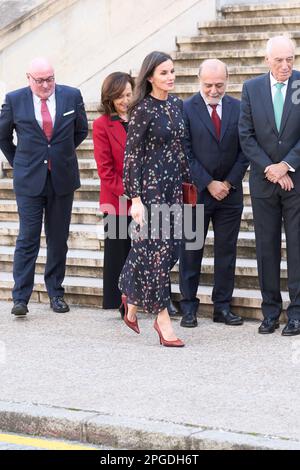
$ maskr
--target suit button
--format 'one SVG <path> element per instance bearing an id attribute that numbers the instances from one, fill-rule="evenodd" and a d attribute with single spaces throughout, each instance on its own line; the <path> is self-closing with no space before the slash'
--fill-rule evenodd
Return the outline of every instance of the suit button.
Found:
<path id="1" fill-rule="evenodd" d="M 278 141 L 279 144 L 282 144 L 282 141 Z"/>
<path id="2" fill-rule="evenodd" d="M 49 162 L 46 160 L 44 160 L 44 164 L 47 164 Z"/>
<path id="3" fill-rule="evenodd" d="M 51 148 L 51 145 L 49 143 L 48 148 Z"/>

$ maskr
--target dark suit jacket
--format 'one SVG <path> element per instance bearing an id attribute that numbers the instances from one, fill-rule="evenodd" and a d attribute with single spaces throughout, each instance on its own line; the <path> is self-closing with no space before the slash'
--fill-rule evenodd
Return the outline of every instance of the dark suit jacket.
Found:
<path id="1" fill-rule="evenodd" d="M 295 92 L 294 98 L 299 99 L 295 86 L 296 80 L 300 80 L 300 73 L 294 70 L 289 81 L 284 106 L 280 131 L 277 131 L 274 115 L 269 73 L 245 82 L 243 87 L 240 119 L 239 124 L 240 139 L 244 153 L 251 163 L 250 178 L 250 186 L 251 194 L 255 197 L 270 197 L 277 186 L 265 179 L 264 170 L 268 165 L 279 162 L 283 160 L 290 164 L 296 171 L 295 173 L 289 172 L 289 176 L 292 178 L 296 191 L 300 193 L 300 104 L 293 103 L 292 96 Z"/>
<path id="2" fill-rule="evenodd" d="M 129 202 L 123 205 L 119 213 L 119 196 L 124 195 L 123 176 L 123 172 L 124 156 L 127 134 L 122 124 L 117 120 L 113 120 L 110 116 L 104 115 L 94 121 L 93 126 L 94 155 L 97 165 L 99 176 L 101 180 L 100 205 L 111 204 L 115 210 L 115 214 L 126 215 L 128 212 Z M 112 213 L 103 206 L 106 213 Z"/>
<path id="3" fill-rule="evenodd" d="M 243 192 L 242 191 L 242 182 L 248 163 L 241 150 L 239 142 L 238 129 L 238 121 L 240 110 L 240 102 L 236 99 L 227 95 L 224 96 L 222 102 L 222 118 L 220 142 L 216 137 L 214 126 L 202 96 L 199 93 L 184 101 L 184 113 L 187 132 L 186 145 L 186 150 L 189 161 L 191 172 L 191 176 L 196 185 L 200 193 L 199 198 L 200 203 L 207 195 L 207 186 L 212 180 L 229 181 L 236 189 L 230 191 L 229 198 L 231 198 L 233 203 L 242 203 Z"/>
<path id="4" fill-rule="evenodd" d="M 28 87 L 17 90 L 7 94 L 0 117 L 0 147 L 9 162 L 14 170 L 14 192 L 19 195 L 34 196 L 41 194 L 45 185 L 47 174 L 47 161 L 51 159 L 51 174 L 54 191 L 59 195 L 69 194 L 80 187 L 78 164 L 75 149 L 88 135 L 88 125 L 81 93 L 78 89 L 60 85 L 56 85 L 55 89 L 56 107 L 56 115 L 52 138 L 49 142 L 35 118 L 33 99 L 31 89 Z M 15 129 L 17 137 L 17 144 L 13 144 L 13 133 Z"/>

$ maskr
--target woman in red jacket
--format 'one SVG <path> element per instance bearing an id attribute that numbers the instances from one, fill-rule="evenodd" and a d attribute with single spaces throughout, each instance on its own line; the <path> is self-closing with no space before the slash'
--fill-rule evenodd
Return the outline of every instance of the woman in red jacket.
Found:
<path id="1" fill-rule="evenodd" d="M 122 179 L 123 175 L 123 165 L 128 123 L 128 106 L 131 100 L 134 86 L 133 78 L 126 73 L 116 72 L 106 77 L 102 85 L 100 111 L 102 116 L 94 121 L 93 126 L 94 156 L 97 164 L 98 172 L 101 181 L 100 200 L 100 210 L 104 213 L 105 221 L 104 263 L 103 282 L 103 309 L 114 309 L 119 307 L 121 303 L 121 293 L 118 288 L 118 279 L 130 249 L 131 243 L 128 233 L 128 226 L 131 220 L 128 214 L 129 202 L 122 197 L 124 191 Z M 115 234 L 107 233 L 110 229 L 116 227 Z M 120 233 L 121 226 L 124 233 Z"/>

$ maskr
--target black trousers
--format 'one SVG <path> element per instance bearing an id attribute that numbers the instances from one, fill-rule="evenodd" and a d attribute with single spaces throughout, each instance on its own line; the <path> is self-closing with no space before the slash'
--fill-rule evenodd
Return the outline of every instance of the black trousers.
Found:
<path id="1" fill-rule="evenodd" d="M 103 287 L 103 309 L 115 309 L 119 307 L 121 303 L 121 293 L 118 287 L 118 283 L 119 277 L 131 247 L 131 240 L 128 234 L 128 227 L 131 221 L 131 217 L 126 216 L 112 215 L 105 214 L 104 219 L 104 228 L 105 232 L 104 251 Z M 127 232 L 127 237 L 124 239 L 121 238 L 121 226 L 125 235 Z M 109 233 L 109 228 L 112 228 L 113 233 Z"/>
<path id="2" fill-rule="evenodd" d="M 291 319 L 300 319 L 300 195 L 294 189 L 289 192 L 282 190 L 278 184 L 271 198 L 258 198 L 252 197 L 252 203 L 256 241 L 256 247 L 259 279 L 262 296 L 262 311 L 265 318 L 278 318 L 281 312 L 282 306 L 282 299 L 280 289 L 280 273 L 281 251 L 282 223 L 283 221 L 286 238 L 287 261 L 288 271 L 288 287 L 290 299 L 290 303 L 287 310 L 288 317 Z"/>
<path id="3" fill-rule="evenodd" d="M 239 203 L 232 203 L 229 198 L 222 201 L 218 201 L 211 197 L 205 201 L 204 212 L 204 241 L 206 237 L 210 221 L 212 221 L 214 233 L 214 285 L 212 295 L 212 299 L 215 309 L 228 309 L 231 301 L 234 287 L 234 283 L 236 259 L 236 249 L 243 205 Z M 197 250 L 187 250 L 185 241 L 181 250 L 179 271 L 180 277 L 180 290 L 183 297 L 180 303 L 181 313 L 196 313 L 200 300 L 196 297 L 199 284 L 203 252 L 204 248 Z M 193 230 L 203 230 L 203 227 L 196 227 L 196 222 L 194 217 L 193 224 Z"/>
<path id="4" fill-rule="evenodd" d="M 18 208 L 19 220 L 20 226 L 14 256 L 13 274 L 15 283 L 13 290 L 13 300 L 28 303 L 33 289 L 34 283 L 35 266 L 40 246 L 40 239 L 44 215 L 44 225 L 47 247 L 47 257 L 44 277 L 47 290 L 49 297 L 64 295 L 64 290 L 62 286 L 65 274 L 66 257 L 68 249 L 67 242 L 68 239 L 74 193 L 61 196 L 56 195 L 53 188 L 51 180 L 51 174 L 49 171 L 44 189 L 41 195 L 33 197 L 16 195 L 16 199 Z"/>

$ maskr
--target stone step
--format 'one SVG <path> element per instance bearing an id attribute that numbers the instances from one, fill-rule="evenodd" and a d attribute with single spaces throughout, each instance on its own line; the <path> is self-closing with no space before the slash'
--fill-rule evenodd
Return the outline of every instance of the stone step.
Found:
<path id="1" fill-rule="evenodd" d="M 102 214 L 100 211 L 98 202 L 88 201 L 74 201 L 73 206 L 71 222 L 73 224 L 97 224 L 101 222 Z M 0 222 L 18 222 L 17 206 L 15 200 L 4 200 L 0 200 Z M 241 231 L 253 230 L 253 215 L 251 206 L 245 206 L 243 211 L 241 223 Z"/>
<path id="2" fill-rule="evenodd" d="M 256 259 L 241 258 L 237 258 L 235 274 L 235 287 L 241 289 L 255 289 L 259 290 L 259 283 L 258 278 L 257 263 Z M 204 286 L 212 286 L 214 282 L 214 258 L 204 257 L 202 263 L 202 270 L 200 280 L 200 284 Z M 281 264 L 281 289 L 288 291 L 287 280 L 287 263 L 284 259 Z M 179 283 L 179 265 L 177 262 L 171 273 L 171 279 L 172 283 Z"/>
<path id="3" fill-rule="evenodd" d="M 250 79 L 267 72 L 267 67 L 265 66 L 249 67 L 251 66 L 232 66 L 228 67 L 229 75 L 229 83 L 233 84 L 237 84 L 242 83 L 246 80 Z M 195 67 L 185 68 L 176 67 L 175 71 L 176 73 L 176 85 L 181 85 L 185 83 L 192 84 L 198 83 L 198 75 L 199 67 Z"/>
<path id="4" fill-rule="evenodd" d="M 248 231 L 240 231 L 239 233 L 237 247 L 237 258 L 256 259 L 256 251 L 255 236 L 254 231 L 250 230 Z M 214 256 L 214 240 L 213 231 L 209 229 L 206 240 L 204 252 L 204 256 L 209 258 Z M 286 246 L 285 235 L 283 231 L 282 236 L 282 247 L 281 252 L 283 261 L 286 260 Z"/>
<path id="5" fill-rule="evenodd" d="M 264 4 L 264 2 L 260 2 L 259 4 L 249 4 L 245 5 L 241 4 L 224 6 L 221 8 L 221 12 L 222 16 L 226 19 L 239 18 L 252 18 L 268 16 L 269 17 L 276 17 L 300 15 L 300 2 L 293 0 L 289 2 L 278 3 L 274 3 Z"/>
<path id="6" fill-rule="evenodd" d="M 81 186 L 75 193 L 74 200 L 90 201 L 98 201 L 99 199 L 100 183 L 99 179 L 81 179 Z M 11 178 L 4 178 L 0 180 L 0 199 L 13 199 L 14 197 L 13 186 L 13 182 Z"/>
<path id="7" fill-rule="evenodd" d="M 218 19 L 214 21 L 202 22 L 198 22 L 198 29 L 202 35 L 207 35 L 227 33 L 263 32 L 267 31 L 271 33 L 275 32 L 281 34 L 290 31 L 296 31 L 300 29 L 300 15 L 280 16 L 272 16 L 264 15 L 261 17 L 256 17 L 252 18 L 247 16 L 247 12 L 243 18 Z"/>
<path id="8" fill-rule="evenodd" d="M 202 51 L 174 52 L 171 55 L 175 63 L 175 67 L 177 66 L 181 68 L 197 68 L 203 60 L 211 58 L 218 58 L 225 61 L 228 66 L 248 66 L 252 65 L 256 67 L 264 65 L 265 55 L 265 48 L 256 49 L 254 48 L 248 49 L 223 49 L 211 51 L 211 50 Z M 299 64 L 300 60 L 300 48 L 296 47 L 296 56 L 295 65 Z"/>
<path id="9" fill-rule="evenodd" d="M 98 250 L 69 250 L 67 258 L 66 271 L 66 276 L 87 277 L 101 279 L 103 278 L 103 265 L 104 253 Z M 257 266 L 256 259 L 244 259 L 238 258 L 236 263 L 235 280 L 235 287 L 245 289 L 259 289 Z M 13 264 L 14 246 L 0 246 L 0 272 L 6 272 L 11 273 L 13 269 Z M 201 285 L 209 286 L 213 285 L 214 279 L 214 258 L 204 257 L 202 262 Z M 37 260 L 35 273 L 43 275 L 46 261 L 46 249 L 41 247 Z M 287 265 L 286 261 L 282 261 L 281 268 L 281 278 L 282 290 L 287 290 Z M 171 273 L 171 279 L 172 283 L 179 283 L 179 263 L 177 263 Z"/>
<path id="10" fill-rule="evenodd" d="M 80 173 L 81 178 L 88 179 L 97 179 L 99 178 L 97 168 L 96 162 L 95 162 L 94 158 L 79 158 L 78 162 Z M 13 176 L 13 170 L 10 165 L 7 161 L 5 161 L 0 163 L 2 167 L 3 173 L 3 177 L 6 178 L 12 178 Z"/>
<path id="11" fill-rule="evenodd" d="M 97 224 L 90 225 L 86 224 L 70 224 L 69 249 L 103 250 L 104 246 L 104 229 L 103 224 L 101 221 Z M 240 231 L 238 239 L 237 250 L 237 254 L 238 258 L 256 259 L 255 240 L 255 233 L 251 230 L 247 231 Z M 15 246 L 18 233 L 18 222 L 1 222 L 0 229 L 0 246 Z M 213 246 L 214 242 L 213 231 L 209 230 L 206 238 L 205 255 L 207 257 L 213 257 Z M 283 232 L 282 239 L 282 256 L 285 261 L 286 258 L 286 250 L 285 235 Z M 44 233 L 42 230 L 41 247 L 45 247 L 45 240 Z"/>
<path id="12" fill-rule="evenodd" d="M 100 307 L 102 302 L 102 281 L 99 279 L 93 279 L 89 277 L 84 277 L 66 276 L 64 282 L 67 302 L 78 305 Z M 49 303 L 49 299 L 45 288 L 43 276 L 38 273 L 35 277 L 35 281 L 34 292 L 30 300 L 45 303 Z M 4 273 L 0 272 L 0 300 L 11 300 L 11 290 L 13 286 L 13 279 L 11 273 Z"/>
<path id="13" fill-rule="evenodd" d="M 209 51 L 226 49 L 227 50 L 235 50 L 238 44 L 240 49 L 260 49 L 264 48 L 268 39 L 278 34 L 275 32 L 271 33 L 262 31 L 260 32 L 254 32 L 242 33 L 244 32 L 221 34 L 201 35 L 189 37 L 177 37 L 176 42 L 179 51 L 183 52 L 188 51 Z M 300 44 L 300 31 L 289 31 L 289 35 L 295 42 L 298 47 Z"/>
<path id="14" fill-rule="evenodd" d="M 91 102 L 87 102 L 89 103 L 85 103 L 85 107 L 88 119 L 88 121 L 93 121 L 100 116 L 100 114 L 97 109 L 99 105 L 99 103 Z"/>
<path id="15" fill-rule="evenodd" d="M 84 250 L 103 250 L 104 242 L 104 232 L 103 225 L 100 221 L 98 224 L 70 224 L 69 249 Z M 18 229 L 19 225 L 18 222 L 1 222 L 0 229 L 0 246 L 15 246 L 18 233 Z M 45 235 L 42 229 L 41 243 L 41 247 L 45 249 Z"/>
<path id="16" fill-rule="evenodd" d="M 66 276 L 64 283 L 66 300 L 71 304 L 83 305 L 100 307 L 102 302 L 102 280 L 79 277 L 74 277 Z M 233 294 L 232 309 L 235 313 L 239 313 L 245 318 L 261 320 L 261 296 L 259 291 L 255 289 L 235 289 Z M 212 304 L 211 299 L 212 287 L 204 286 L 199 286 L 197 296 L 200 300 L 199 314 L 206 316 L 211 316 L 212 312 Z M 8 273 L 0 273 L 0 300 L 11 300 L 11 290 L 13 286 L 13 281 L 12 274 Z M 44 303 L 49 303 L 49 301 L 43 281 L 43 275 L 35 275 L 35 286 L 31 301 L 38 301 Z M 181 297 L 178 284 L 172 284 L 172 297 L 174 301 L 179 301 Z M 282 294 L 284 310 L 286 309 L 289 301 L 288 293 L 284 290 Z"/>
<path id="17" fill-rule="evenodd" d="M 74 200 L 89 201 L 99 201 L 100 183 L 100 179 L 81 179 L 81 186 L 75 193 Z M 0 181 L 0 199 L 10 200 L 14 199 L 13 182 L 11 178 L 2 178 Z M 244 204 L 248 206 L 251 205 L 251 202 L 249 194 L 249 185 L 247 181 L 243 182 L 244 198 Z"/>
<path id="18" fill-rule="evenodd" d="M 66 267 L 66 275 L 70 276 L 87 277 L 99 279 L 103 277 L 103 257 L 104 253 L 98 250 L 81 250 L 70 250 L 68 251 Z M 13 256 L 15 247 L 11 246 L 0 246 L 0 272 L 12 272 L 13 266 Z M 41 248 L 37 259 L 36 268 L 36 274 L 43 274 L 46 260 L 46 248 Z"/>
<path id="19" fill-rule="evenodd" d="M 72 214 L 71 223 L 76 224 L 98 224 L 102 217 L 102 214 L 100 213 L 99 204 L 97 201 L 74 201 L 73 206 Z M 3 199 L 0 202 L 0 222 L 18 221 L 17 206 L 15 200 Z"/>
<path id="20" fill-rule="evenodd" d="M 92 139 L 92 132 L 94 119 L 89 119 L 88 122 L 88 135 L 87 139 Z"/>
<path id="21" fill-rule="evenodd" d="M 174 90 L 174 93 L 178 94 L 181 98 L 181 99 L 185 99 L 194 94 L 198 92 L 199 92 L 199 86 L 197 82 L 195 83 L 185 83 L 181 84 L 176 82 Z M 227 88 L 227 93 L 232 96 L 238 98 L 240 98 L 242 89 L 242 84 L 233 84 L 229 82 Z"/>
<path id="22" fill-rule="evenodd" d="M 76 150 L 76 152 L 78 159 L 83 159 L 94 160 L 94 149 L 93 140 L 87 138 Z"/>

